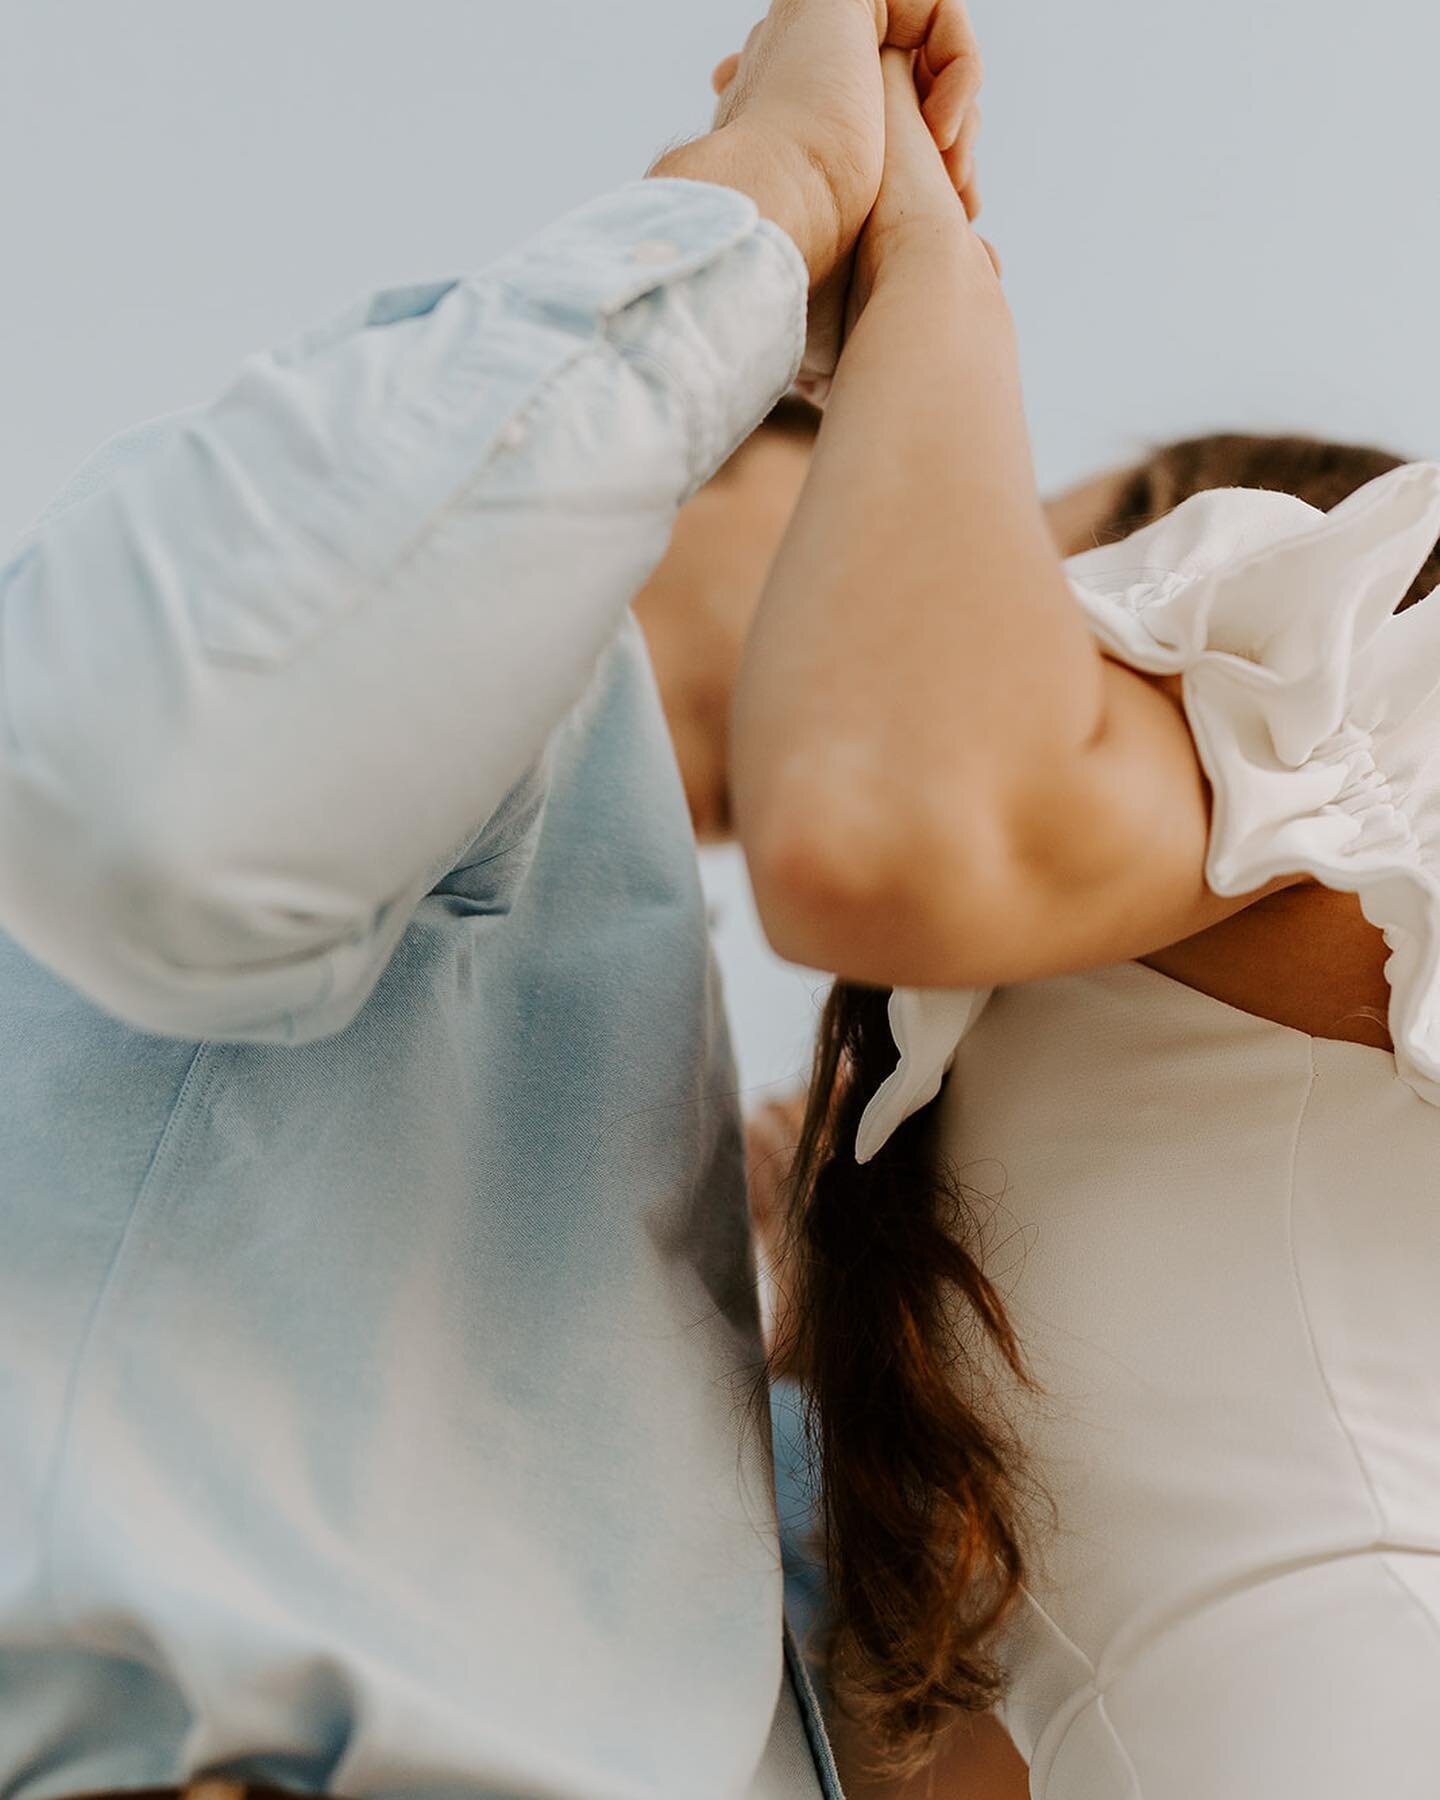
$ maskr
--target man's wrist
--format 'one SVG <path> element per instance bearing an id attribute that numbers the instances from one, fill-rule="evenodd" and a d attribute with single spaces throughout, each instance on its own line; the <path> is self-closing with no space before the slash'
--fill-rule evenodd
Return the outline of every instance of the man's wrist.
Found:
<path id="1" fill-rule="evenodd" d="M 829 274 L 838 257 L 833 204 L 822 191 L 824 181 L 800 153 L 752 124 L 737 120 L 666 154 L 649 170 L 649 177 L 694 180 L 732 188 L 752 199 L 761 215 L 785 231 L 797 247 L 808 268 L 812 289 Z"/>

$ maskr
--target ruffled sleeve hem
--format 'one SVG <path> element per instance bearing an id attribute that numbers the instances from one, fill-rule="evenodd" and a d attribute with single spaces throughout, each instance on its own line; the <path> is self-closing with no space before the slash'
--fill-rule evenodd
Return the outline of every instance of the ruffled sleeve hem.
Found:
<path id="1" fill-rule="evenodd" d="M 1353 893 L 1388 945 L 1389 1021 L 1399 1076 L 1429 1103 L 1440 1100 L 1440 603 L 1394 611 L 1440 536 L 1440 465 L 1413 463 L 1371 483 L 1326 515 L 1286 495 L 1235 489 L 1198 494 L 1144 532 L 1070 560 L 1067 570 L 1075 594 L 1105 652 L 1145 673 L 1180 676 L 1184 705 L 1214 802 L 1205 877 L 1221 897 L 1251 893 L 1280 877 L 1304 874 L 1334 890 Z M 935 1095 L 960 1040 L 980 1010 L 973 997 L 918 991 L 897 995 L 891 1010 L 901 1063 L 866 1113 L 856 1154 L 872 1156 L 904 1118 Z"/>

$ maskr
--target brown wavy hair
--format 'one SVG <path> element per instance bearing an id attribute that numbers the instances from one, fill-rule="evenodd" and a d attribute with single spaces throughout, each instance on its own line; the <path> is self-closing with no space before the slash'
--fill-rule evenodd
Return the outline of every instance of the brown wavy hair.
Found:
<path id="1" fill-rule="evenodd" d="M 805 1380 L 820 1481 L 823 1547 L 829 1578 L 830 1619 L 825 1649 L 831 1684 L 844 1711 L 865 1727 L 885 1765 L 898 1773 L 924 1766 L 937 1732 L 957 1709 L 986 1710 L 1001 1691 L 992 1646 L 1025 1578 L 1024 1516 L 1031 1494 L 1018 1444 L 987 1403 L 981 1371 L 997 1352 L 1020 1382 L 1028 1382 L 1022 1348 L 983 1265 L 984 1216 L 936 1154 L 932 1106 L 906 1123 L 868 1165 L 857 1163 L 853 1150 L 860 1114 L 897 1059 L 888 1021 L 888 991 L 841 983 L 834 986 L 823 1013 L 808 1109 L 789 1190 L 782 1332 L 772 1364 Z M 1119 540 L 1204 489 L 1242 485 L 1285 491 L 1326 509 L 1403 460 L 1382 451 L 1291 436 L 1216 435 L 1157 449 L 1124 483 L 1096 542 Z M 1402 603 L 1407 606 L 1440 583 L 1439 545 Z"/>

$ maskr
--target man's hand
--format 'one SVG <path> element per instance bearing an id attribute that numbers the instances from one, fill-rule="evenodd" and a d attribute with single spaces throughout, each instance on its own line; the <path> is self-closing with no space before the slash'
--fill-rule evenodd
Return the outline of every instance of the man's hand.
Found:
<path id="1" fill-rule="evenodd" d="M 917 76 L 924 93 L 924 116 L 939 150 L 960 159 L 954 174 L 969 183 L 968 163 L 974 128 L 966 124 L 982 76 L 978 48 L 961 0 L 799 0 L 775 0 L 769 15 L 751 34 L 743 51 L 715 71 L 721 98 L 713 133 L 663 159 L 652 173 L 723 182 L 751 194 L 764 214 L 787 229 L 808 262 L 812 287 L 811 326 L 801 383 L 814 395 L 824 391 L 839 354 L 853 247 L 879 192 L 885 157 L 885 105 L 878 50 L 883 43 L 916 53 Z"/>
<path id="2" fill-rule="evenodd" d="M 915 52 L 915 74 L 925 118 L 939 150 L 946 155 L 958 193 L 971 187 L 973 148 L 979 121 L 977 98 L 983 77 L 980 52 L 962 0 L 867 0 L 857 2 L 873 18 L 875 46 Z M 743 51 L 725 59 L 714 72 L 713 85 L 721 100 L 714 124 L 719 128 L 744 111 L 758 111 L 768 99 L 783 98 L 771 62 L 776 52 L 805 54 L 809 49 L 799 29 L 801 15 L 812 34 L 818 24 L 826 34 L 828 50 L 833 44 L 833 20 L 816 0 L 780 0 L 752 31 Z M 868 214 L 883 163 L 883 140 L 873 68 L 866 60 L 862 69 L 864 90 L 848 108 L 817 109 L 811 122 L 822 133 L 846 137 L 841 160 L 848 159 L 858 184 L 853 206 Z M 794 99 L 813 108 L 819 95 L 798 90 Z M 806 77 L 825 76 L 812 58 L 805 68 Z M 827 169 L 830 160 L 822 153 L 817 165 Z M 973 218 L 978 207 L 967 202 L 967 209 Z"/>

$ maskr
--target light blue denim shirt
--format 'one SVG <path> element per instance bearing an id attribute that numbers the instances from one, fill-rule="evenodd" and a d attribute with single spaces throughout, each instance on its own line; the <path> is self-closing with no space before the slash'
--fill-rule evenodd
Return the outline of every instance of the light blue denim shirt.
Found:
<path id="1" fill-rule="evenodd" d="M 592 204 L 477 277 L 379 298 L 280 353 L 255 357 L 215 406 L 144 432 L 101 457 L 0 571 L 0 1373 L 0 1789 L 24 1800 L 226 1771 L 339 1794 L 698 1800 L 820 1792 L 781 1657 L 780 1579 L 763 1423 L 733 1078 L 682 793 L 628 601 L 662 554 L 676 508 L 754 426 L 794 374 L 803 330 L 806 273 L 792 244 L 728 189 L 651 181 Z"/>

